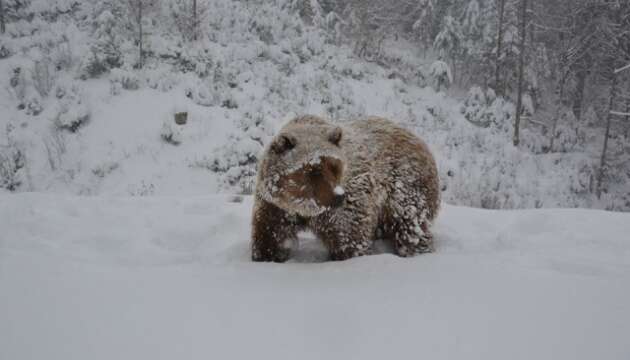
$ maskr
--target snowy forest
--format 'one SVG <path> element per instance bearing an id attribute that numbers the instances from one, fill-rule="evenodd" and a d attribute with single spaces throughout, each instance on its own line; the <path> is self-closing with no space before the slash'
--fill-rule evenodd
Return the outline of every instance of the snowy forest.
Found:
<path id="1" fill-rule="evenodd" d="M 630 2 L 623 0 L 401 0 L 385 1 L 285 0 L 263 1 L 210 0 L 1 0 L 0 9 L 0 192 L 44 191 L 84 195 L 111 194 L 140 196 L 147 195 L 230 193 L 250 194 L 258 155 L 275 131 L 293 114 L 314 113 L 339 122 L 365 115 L 381 115 L 395 120 L 427 140 L 437 157 L 445 202 L 484 208 L 582 207 L 630 211 Z M 174 115 L 186 112 L 186 124 L 174 123 Z"/>

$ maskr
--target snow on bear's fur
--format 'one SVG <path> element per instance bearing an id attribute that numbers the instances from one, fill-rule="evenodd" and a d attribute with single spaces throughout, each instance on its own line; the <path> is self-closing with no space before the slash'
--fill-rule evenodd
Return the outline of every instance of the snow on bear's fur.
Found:
<path id="1" fill-rule="evenodd" d="M 268 146 L 259 164 L 253 213 L 252 244 L 252 260 L 285 262 L 299 231 L 309 229 L 328 246 L 331 259 L 340 260 L 371 253 L 377 232 L 391 242 L 398 256 L 409 256 L 434 250 L 432 236 L 429 228 L 438 211 L 440 194 L 437 169 L 433 156 L 424 142 L 408 131 L 383 118 L 371 117 L 355 121 L 343 126 L 334 125 L 319 117 L 307 115 L 295 118 L 285 125 Z"/>

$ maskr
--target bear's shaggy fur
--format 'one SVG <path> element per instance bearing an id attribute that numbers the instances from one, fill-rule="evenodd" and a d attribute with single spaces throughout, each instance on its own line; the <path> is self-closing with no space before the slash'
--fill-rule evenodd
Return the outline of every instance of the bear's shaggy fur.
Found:
<path id="1" fill-rule="evenodd" d="M 352 122 L 342 127 L 334 125 L 316 116 L 301 116 L 292 120 L 284 126 L 266 150 L 259 164 L 253 212 L 252 243 L 252 260 L 283 262 L 288 259 L 291 247 L 299 231 L 309 229 L 326 244 L 332 260 L 342 260 L 371 253 L 373 242 L 378 235 L 391 242 L 398 256 L 408 256 L 433 251 L 433 240 L 429 228 L 438 211 L 440 195 L 437 170 L 433 156 L 424 142 L 406 130 L 383 118 L 372 117 Z"/>

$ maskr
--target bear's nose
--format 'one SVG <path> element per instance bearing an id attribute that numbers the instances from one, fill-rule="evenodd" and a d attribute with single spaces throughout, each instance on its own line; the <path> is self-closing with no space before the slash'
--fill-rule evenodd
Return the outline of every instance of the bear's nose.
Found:
<path id="1" fill-rule="evenodd" d="M 338 207 L 342 205 L 345 199 L 345 194 L 341 193 L 343 194 L 335 194 L 333 200 L 333 207 Z"/>

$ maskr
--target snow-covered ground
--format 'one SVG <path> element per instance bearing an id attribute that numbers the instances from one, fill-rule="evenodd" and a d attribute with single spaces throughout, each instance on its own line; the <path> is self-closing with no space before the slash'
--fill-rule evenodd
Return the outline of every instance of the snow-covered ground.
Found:
<path id="1" fill-rule="evenodd" d="M 245 358 L 316 359 L 386 359 L 409 358 L 444 359 L 630 359 L 630 215 L 592 210 L 539 210 L 491 211 L 444 205 L 435 227 L 438 252 L 407 259 L 396 257 L 381 246 L 382 254 L 340 262 L 323 262 L 326 253 L 312 237 L 304 233 L 291 262 L 284 264 L 250 263 L 248 246 L 251 199 L 219 195 L 200 197 L 76 197 L 30 193 L 0 196 L 0 359 L 14 360 L 33 359 L 241 359 Z"/>

